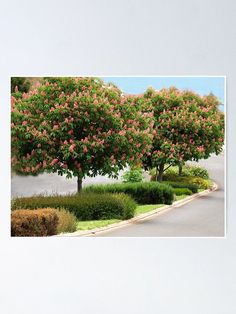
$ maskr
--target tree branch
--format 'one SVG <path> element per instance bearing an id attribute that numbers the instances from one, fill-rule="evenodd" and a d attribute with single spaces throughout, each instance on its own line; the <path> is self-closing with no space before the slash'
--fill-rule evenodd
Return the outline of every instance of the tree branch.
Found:
<path id="1" fill-rule="evenodd" d="M 171 163 L 169 166 L 164 169 L 164 171 L 165 171 L 173 165 Z"/>

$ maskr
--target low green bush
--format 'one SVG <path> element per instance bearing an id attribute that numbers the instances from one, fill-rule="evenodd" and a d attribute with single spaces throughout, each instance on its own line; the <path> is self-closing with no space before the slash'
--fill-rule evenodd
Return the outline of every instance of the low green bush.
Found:
<path id="1" fill-rule="evenodd" d="M 165 181 L 165 184 L 167 184 L 171 186 L 173 188 L 186 188 L 192 191 L 192 193 L 197 193 L 199 188 L 199 186 L 195 184 L 191 184 L 187 182 L 177 182 L 169 181 Z"/>
<path id="2" fill-rule="evenodd" d="M 58 234 L 62 233 L 73 232 L 77 230 L 77 223 L 78 221 L 75 215 L 67 210 L 63 208 L 60 208 L 56 210 L 57 215 L 59 219 L 57 227 L 57 232 Z"/>
<path id="3" fill-rule="evenodd" d="M 82 193 L 67 195 L 41 196 L 18 198 L 15 199 L 12 205 L 13 209 L 25 208 L 30 209 L 43 208 L 47 207 L 60 208 L 64 208 L 69 211 L 75 215 L 77 219 L 82 220 L 114 219 L 128 219 L 133 217 L 134 215 L 137 204 L 132 198 L 127 195 L 123 194 L 114 194 L 104 193 L 103 195 L 96 193 Z"/>
<path id="4" fill-rule="evenodd" d="M 103 193 L 124 193 L 130 195 L 137 203 L 142 204 L 172 204 L 174 197 L 173 189 L 169 186 L 161 183 L 155 182 L 142 182 L 138 183 L 120 183 L 101 185 L 93 185 L 85 188 L 84 193 L 88 192 Z"/>
<path id="5" fill-rule="evenodd" d="M 209 179 L 209 175 L 207 170 L 205 168 L 198 166 L 190 166 L 186 165 L 185 167 L 184 165 L 184 174 L 182 175 L 187 176 L 191 176 L 189 177 L 193 176 L 198 177 L 205 179 Z"/>
<path id="6" fill-rule="evenodd" d="M 49 208 L 43 208 L 45 209 L 30 210 L 24 209 L 16 210 L 12 211 L 11 216 L 11 236 L 51 236 L 57 234 L 57 228 L 59 220 L 55 209 Z"/>
<path id="7" fill-rule="evenodd" d="M 212 184 L 211 180 L 207 179 L 204 179 L 200 177 L 189 177 L 184 181 L 190 183 L 190 184 L 194 184 L 199 185 L 197 186 L 201 189 L 209 189 L 212 185 Z"/>
<path id="8" fill-rule="evenodd" d="M 122 175 L 123 182 L 127 183 L 128 182 L 142 182 L 143 180 L 142 169 L 140 168 L 136 168 L 125 172 L 123 176 Z"/>
<path id="9" fill-rule="evenodd" d="M 176 196 L 183 195 L 192 195 L 193 193 L 190 189 L 186 188 L 174 188 L 174 192 Z"/>

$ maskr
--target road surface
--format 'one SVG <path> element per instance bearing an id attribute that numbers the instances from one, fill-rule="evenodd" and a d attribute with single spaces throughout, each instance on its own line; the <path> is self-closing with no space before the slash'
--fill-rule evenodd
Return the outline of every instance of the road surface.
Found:
<path id="1" fill-rule="evenodd" d="M 216 191 L 192 201 L 182 206 L 163 213 L 146 220 L 140 221 L 136 223 L 110 231 L 102 232 L 97 236 L 104 237 L 219 237 L 224 236 L 224 158 L 224 154 L 217 156 L 213 156 L 207 160 L 200 161 L 199 164 L 208 169 L 211 178 L 217 183 L 218 187 Z"/>

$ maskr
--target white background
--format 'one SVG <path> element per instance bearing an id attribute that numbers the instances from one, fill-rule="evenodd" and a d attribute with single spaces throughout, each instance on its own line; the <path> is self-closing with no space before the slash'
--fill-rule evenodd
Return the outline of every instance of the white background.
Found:
<path id="1" fill-rule="evenodd" d="M 150 314 L 155 313 L 168 314 L 172 313 L 189 314 L 236 314 L 236 309 L 236 205 L 235 180 L 236 174 L 235 159 L 236 131 L 235 127 L 236 107 L 236 68 L 235 64 L 236 50 L 236 0 L 164 0 L 150 1 L 127 0 L 73 1 L 69 0 L 11 1 L 0 2 L 0 31 L 1 35 L 0 62 L 0 187 L 0 313 L 5 314 L 54 314 L 73 313 L 90 314 L 94 313 L 111 314 Z M 226 239 L 202 238 L 126 238 L 36 238 L 30 239 L 10 238 L 10 152 L 9 79 L 10 75 L 85 75 L 227 75 L 227 102 L 228 110 L 227 137 L 228 143 L 227 214 L 228 222 Z"/>

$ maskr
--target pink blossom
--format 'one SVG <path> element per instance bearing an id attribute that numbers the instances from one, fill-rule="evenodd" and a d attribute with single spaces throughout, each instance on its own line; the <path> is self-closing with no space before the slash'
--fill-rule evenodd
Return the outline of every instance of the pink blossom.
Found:
<path id="1" fill-rule="evenodd" d="M 58 159 L 56 157 L 55 160 L 54 158 L 50 164 L 50 166 L 51 166 L 55 165 L 58 161 Z"/>
<path id="2" fill-rule="evenodd" d="M 72 144 L 69 148 L 69 151 L 72 152 L 73 152 L 75 147 L 76 147 L 76 144 Z"/>
<path id="3" fill-rule="evenodd" d="M 120 130 L 118 134 L 120 135 L 123 136 L 126 134 L 126 131 L 124 130 L 121 131 Z"/>

